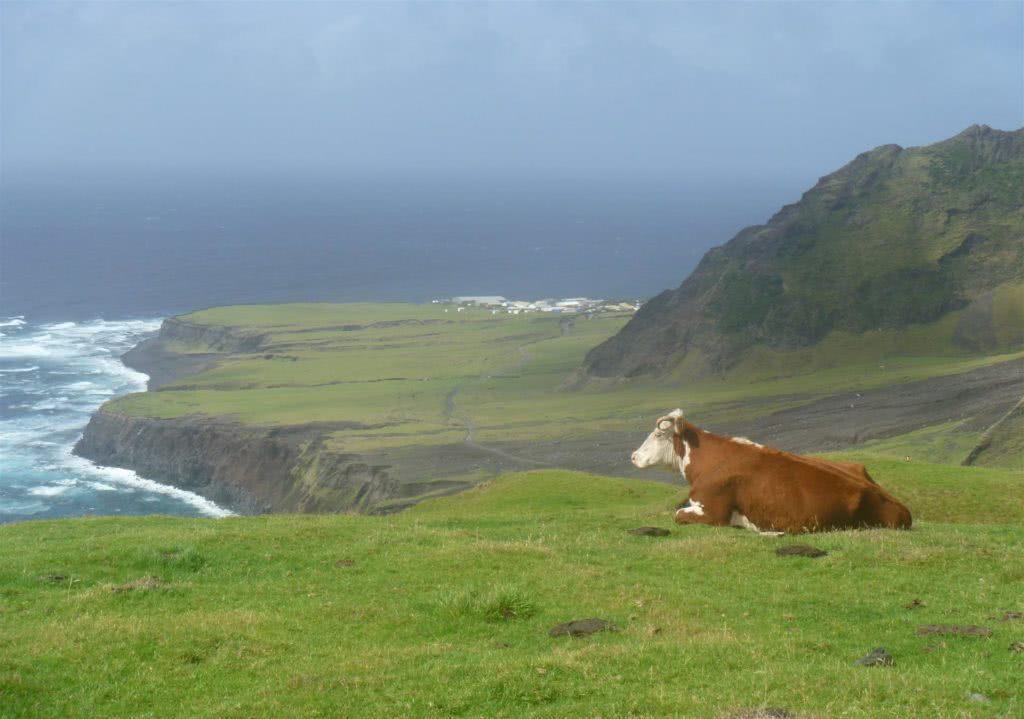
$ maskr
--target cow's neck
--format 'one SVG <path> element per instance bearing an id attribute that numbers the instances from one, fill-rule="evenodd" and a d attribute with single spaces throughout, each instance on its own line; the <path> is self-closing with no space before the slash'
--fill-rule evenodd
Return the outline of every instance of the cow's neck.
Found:
<path id="1" fill-rule="evenodd" d="M 677 466 L 683 477 L 691 486 L 700 481 L 701 476 L 709 469 L 707 459 L 709 455 L 708 449 L 716 443 L 720 438 L 695 426 L 686 421 L 683 432 L 674 437 L 674 446 L 677 457 Z"/>

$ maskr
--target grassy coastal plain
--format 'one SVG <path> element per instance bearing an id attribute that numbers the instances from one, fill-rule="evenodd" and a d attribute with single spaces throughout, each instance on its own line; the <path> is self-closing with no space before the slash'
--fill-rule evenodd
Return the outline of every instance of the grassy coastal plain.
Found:
<path id="1" fill-rule="evenodd" d="M 687 527 L 664 537 L 633 536 L 626 531 L 641 524 L 669 527 L 668 516 L 681 491 L 661 483 L 546 470 L 507 475 L 455 496 L 435 499 L 390 516 L 284 515 L 204 520 L 169 518 L 90 518 L 0 526 L 0 717 L 442 717 L 739 717 L 760 707 L 783 708 L 796 717 L 912 718 L 1021 717 L 1024 620 L 1011 618 L 1024 609 L 1024 509 L 1020 502 L 1021 477 L 1013 472 L 875 460 L 871 471 L 916 510 L 912 532 L 862 531 L 776 539 L 728 528 Z M 607 619 L 619 630 L 576 638 L 548 636 L 554 624 L 587 617 Z M 805 541 L 829 553 L 819 558 L 776 556 L 777 547 Z M 854 661 L 880 645 L 895 658 L 892 666 L 856 667 Z M 981 636 L 927 632 L 931 625 L 981 626 Z"/>
<path id="2" fill-rule="evenodd" d="M 301 304 L 213 308 L 179 318 L 184 322 L 258 340 L 258 350 L 225 351 L 206 342 L 170 343 L 164 348 L 177 355 L 206 357 L 212 367 L 162 385 L 160 391 L 129 395 L 106 406 L 123 414 L 167 418 L 202 415 L 262 426 L 350 423 L 328 433 L 328 444 L 351 452 L 443 445 L 471 440 L 501 446 L 644 433 L 658 414 L 680 405 L 699 425 L 736 424 L 827 396 L 958 374 L 1024 357 L 1024 351 L 997 355 L 922 354 L 914 340 L 943 330 L 948 320 L 900 334 L 879 332 L 855 337 L 837 333 L 814 347 L 740 366 L 726 377 L 591 383 L 579 388 L 567 387 L 588 350 L 617 331 L 629 319 L 627 314 L 598 314 L 589 319 L 548 314 L 497 315 L 483 308 L 397 304 Z M 984 428 L 951 423 L 943 433 L 955 453 L 977 439 Z M 906 439 L 912 447 L 936 444 L 933 437 Z M 601 469 L 627 464 L 619 453 Z M 530 457 L 530 446 L 512 447 L 508 451 Z M 906 442 L 889 454 L 902 458 Z"/>
<path id="3" fill-rule="evenodd" d="M 165 378 L 158 390 L 119 398 L 104 409 L 125 416 L 215 420 L 245 427 L 305 428 L 337 451 L 386 458 L 396 473 L 463 478 L 463 485 L 425 482 L 399 514 L 287 514 L 207 520 L 158 517 L 76 519 L 0 526 L 0 717 L 149 717 L 756 717 L 757 708 L 782 708 L 800 719 L 1024 716 L 1020 679 L 1024 666 L 1024 472 L 958 465 L 996 417 L 963 399 L 994 391 L 1007 394 L 1022 356 L 922 355 L 885 339 L 833 337 L 770 373 L 745 369 L 714 379 L 577 384 L 572 374 L 588 349 L 623 326 L 626 316 L 495 315 L 488 311 L 429 305 L 287 305 L 219 308 L 184 316 L 193 340 L 164 342 L 160 350 L 201 371 Z M 673 527 L 670 511 L 686 492 L 668 473 L 629 478 L 628 454 L 663 411 L 680 405 L 696 423 L 828 447 L 841 441 L 821 429 L 845 412 L 883 412 L 901 395 L 931 398 L 906 416 L 878 415 L 885 432 L 851 441 L 837 455 L 859 460 L 915 514 L 914 530 L 843 532 L 776 539 L 729 528 Z M 618 629 L 578 638 L 548 636 L 554 624 L 589 617 L 606 619 Z M 819 558 L 777 556 L 776 548 L 806 542 L 829 553 Z M 892 666 L 862 667 L 853 663 L 877 646 L 893 655 Z M 644 524 L 672 530 L 667 537 L 634 536 L 627 531 Z M 935 412 L 947 395 L 963 416 Z M 770 434 L 802 421 L 808 427 L 797 434 Z"/>

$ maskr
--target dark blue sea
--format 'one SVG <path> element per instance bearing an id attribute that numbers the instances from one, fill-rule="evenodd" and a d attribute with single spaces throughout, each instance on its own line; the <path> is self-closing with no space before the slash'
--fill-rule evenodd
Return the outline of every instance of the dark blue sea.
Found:
<path id="1" fill-rule="evenodd" d="M 123 366 L 119 355 L 158 329 L 160 318 L 213 305 L 297 301 L 422 301 L 456 295 L 496 294 L 525 299 L 574 296 L 642 299 L 679 284 L 709 247 L 726 241 L 743 226 L 764 221 L 775 208 L 796 198 L 795 184 L 602 180 L 282 180 L 134 176 L 130 179 L 73 178 L 2 181 L 0 196 L 0 522 L 68 516 L 159 513 L 217 517 L 225 512 L 201 497 L 156 483 L 125 470 L 98 467 L 70 453 L 91 413 L 108 398 L 145 389 L 146 377 Z"/>

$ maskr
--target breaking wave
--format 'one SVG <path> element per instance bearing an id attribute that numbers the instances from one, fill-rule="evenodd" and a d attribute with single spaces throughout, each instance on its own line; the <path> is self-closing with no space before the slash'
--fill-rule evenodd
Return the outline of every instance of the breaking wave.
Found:
<path id="1" fill-rule="evenodd" d="M 5 332 L 0 335 L 0 522 L 90 514 L 167 514 L 220 517 L 231 513 L 199 495 L 144 478 L 130 470 L 97 465 L 71 452 L 91 414 L 105 401 L 113 396 L 145 390 L 148 377 L 125 366 L 118 357 L 159 328 L 159 320 L 67 322 L 33 325 L 20 316 L 0 320 Z"/>

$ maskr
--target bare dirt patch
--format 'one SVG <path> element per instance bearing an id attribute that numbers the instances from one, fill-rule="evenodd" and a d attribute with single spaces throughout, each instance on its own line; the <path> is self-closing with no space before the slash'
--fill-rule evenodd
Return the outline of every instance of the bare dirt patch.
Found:
<path id="1" fill-rule="evenodd" d="M 792 544 L 776 549 L 775 553 L 779 556 L 794 556 L 816 558 L 827 555 L 826 551 L 804 544 Z"/>
<path id="2" fill-rule="evenodd" d="M 926 625 L 919 628 L 917 632 L 918 636 L 925 636 L 936 635 L 949 636 L 953 635 L 962 636 L 988 637 L 992 635 L 992 631 L 990 628 L 976 625 Z"/>
<path id="3" fill-rule="evenodd" d="M 640 536 L 661 537 L 668 536 L 672 533 L 668 530 L 663 528 L 647 526 L 642 526 L 628 530 L 628 533 L 633 535 Z"/>
<path id="4" fill-rule="evenodd" d="M 160 578 L 153 576 L 147 576 L 119 585 L 111 586 L 111 591 L 118 593 L 141 591 L 150 591 L 166 585 Z"/>
<path id="5" fill-rule="evenodd" d="M 585 636 L 605 631 L 618 631 L 618 628 L 612 623 L 606 620 L 598 618 L 589 618 L 587 619 L 575 620 L 557 625 L 549 631 L 549 636 L 554 637 L 565 636 L 576 637 Z"/>
<path id="6" fill-rule="evenodd" d="M 727 719 L 797 719 L 796 715 L 786 709 L 773 707 L 767 707 L 763 708 L 748 709 L 729 715 Z"/>

